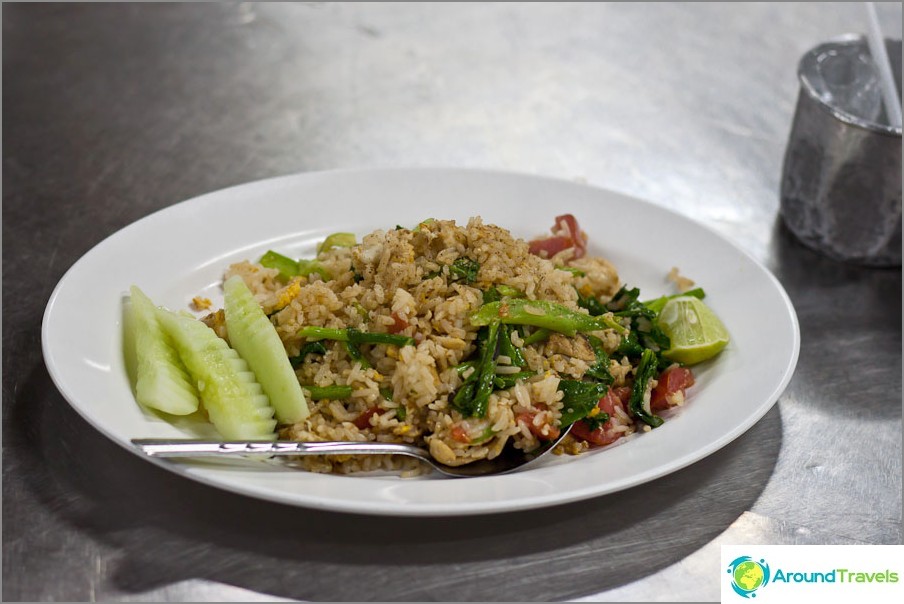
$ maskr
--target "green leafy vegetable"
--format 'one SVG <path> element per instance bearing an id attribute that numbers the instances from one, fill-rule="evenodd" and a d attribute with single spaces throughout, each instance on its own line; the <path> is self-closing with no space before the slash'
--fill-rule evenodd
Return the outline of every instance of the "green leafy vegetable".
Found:
<path id="1" fill-rule="evenodd" d="M 578 305 L 583 308 L 587 309 L 591 315 L 596 316 L 604 314 L 607 310 L 605 306 L 593 295 L 585 296 L 578 292 Z"/>
<path id="2" fill-rule="evenodd" d="M 573 336 L 578 332 L 585 332 L 612 328 L 624 334 L 627 330 L 610 315 L 606 314 L 596 317 L 574 311 L 560 304 L 542 300 L 511 299 L 513 300 L 491 302 L 484 305 L 470 317 L 472 325 L 487 325 L 493 321 L 499 321 L 505 324 L 518 324 L 535 326 Z"/>
<path id="3" fill-rule="evenodd" d="M 349 340 L 345 340 L 345 347 L 352 361 L 358 361 L 363 369 L 373 367 L 363 354 L 359 347 Z"/>
<path id="4" fill-rule="evenodd" d="M 526 362 L 520 350 L 512 342 L 511 337 L 514 327 L 507 325 L 502 325 L 500 329 L 499 348 L 499 354 L 510 358 L 512 365 L 519 367 L 524 367 Z"/>
<path id="5" fill-rule="evenodd" d="M 450 278 L 454 281 L 462 281 L 468 284 L 472 283 L 476 280 L 480 267 L 479 263 L 466 257 L 459 257 L 449 267 Z"/>
<path id="6" fill-rule="evenodd" d="M 480 355 L 475 371 L 467 378 L 453 398 L 453 407 L 467 417 L 485 417 L 487 410 L 488 399 L 493 390 L 496 364 L 495 359 L 501 324 L 497 321 L 492 321 L 487 327 L 485 338 L 479 345 Z"/>
<path id="7" fill-rule="evenodd" d="M 497 288 L 494 286 L 483 292 L 483 303 L 485 304 L 493 302 L 497 302 L 502 299 L 502 295 Z"/>
<path id="8" fill-rule="evenodd" d="M 595 361 L 584 374 L 593 378 L 607 385 L 611 385 L 614 380 L 609 369 L 609 358 L 603 347 L 602 341 L 598 338 L 588 334 L 586 337 L 596 357 Z"/>
<path id="9" fill-rule="evenodd" d="M 341 341 L 348 341 L 348 330 L 313 326 L 307 326 L 300 329 L 297 333 L 298 336 L 314 340 L 325 339 Z"/>
<path id="10" fill-rule="evenodd" d="M 296 368 L 302 364 L 308 354 L 319 354 L 321 355 L 326 354 L 327 350 L 324 344 L 320 341 L 314 341 L 312 342 L 307 342 L 300 350 L 298 355 L 289 359 L 293 367 Z"/>
<path id="11" fill-rule="evenodd" d="M 581 420 L 585 423 L 590 431 L 593 431 L 601 427 L 610 420 L 609 413 L 601 412 L 594 415 L 590 414 Z"/>
<path id="12" fill-rule="evenodd" d="M 629 318 L 632 332 L 636 334 L 637 344 L 644 349 L 651 349 L 657 354 L 657 365 L 666 365 L 669 363 L 661 358 L 661 353 L 670 348 L 670 341 L 668 337 L 657 324 L 657 312 L 638 300 L 640 290 L 636 288 L 629 289 L 624 285 L 607 305 L 607 309 L 613 312 L 615 316 Z M 630 348 L 634 350 L 635 354 L 629 357 L 636 357 L 636 347 L 631 343 Z"/>
<path id="13" fill-rule="evenodd" d="M 536 330 L 530 335 L 524 338 L 523 341 L 525 346 L 534 344 L 546 340 L 550 336 L 552 332 L 547 329 L 541 328 Z"/>
<path id="14" fill-rule="evenodd" d="M 505 390 L 514 387 L 519 380 L 525 380 L 537 374 L 531 371 L 522 371 L 517 373 L 498 375 L 494 378 L 494 385 L 497 390 Z"/>
<path id="15" fill-rule="evenodd" d="M 597 382 L 583 382 L 575 380 L 563 380 L 559 382 L 558 390 L 563 392 L 563 405 L 560 420 L 560 427 L 564 429 L 576 421 L 584 418 L 598 405 L 599 399 L 603 397 L 608 390 L 608 385 Z"/>
<path id="16" fill-rule="evenodd" d="M 563 266 L 557 266 L 555 267 L 557 270 L 561 270 L 572 273 L 575 277 L 582 277 L 587 276 L 585 272 L 579 269 L 573 267 Z"/>
<path id="17" fill-rule="evenodd" d="M 360 349 L 360 344 L 386 344 L 401 347 L 415 344 L 414 338 L 392 334 L 363 332 L 353 328 L 341 329 L 312 326 L 302 327 L 297 333 L 298 336 L 314 340 L 327 339 L 345 342 L 348 353 L 351 359 L 360 363 L 363 369 L 371 367 L 369 361 L 365 358 Z"/>
<path id="18" fill-rule="evenodd" d="M 662 424 L 663 420 L 659 417 L 649 412 L 644 406 L 644 396 L 649 383 L 658 373 L 657 360 L 654 351 L 650 349 L 645 349 L 636 370 L 635 379 L 628 405 L 633 414 L 649 425 L 655 428 Z"/>
<path id="19" fill-rule="evenodd" d="M 298 336 L 314 340 L 325 339 L 348 342 L 355 345 L 362 344 L 386 344 L 401 347 L 415 344 L 414 338 L 395 334 L 363 332 L 354 328 L 341 329 L 310 326 L 302 327 L 297 333 Z"/>
<path id="20" fill-rule="evenodd" d="M 454 367 L 460 376 L 468 369 L 472 367 L 476 367 L 479 361 L 475 360 L 469 360 L 471 361 L 466 361 L 459 364 Z"/>

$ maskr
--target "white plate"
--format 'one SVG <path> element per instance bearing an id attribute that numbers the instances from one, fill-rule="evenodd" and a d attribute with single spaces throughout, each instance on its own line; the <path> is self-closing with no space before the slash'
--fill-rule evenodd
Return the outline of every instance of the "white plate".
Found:
<path id="1" fill-rule="evenodd" d="M 771 408 L 791 378 L 799 352 L 799 330 L 793 306 L 778 281 L 761 265 L 718 234 L 686 218 L 646 202 L 596 188 L 532 176 L 453 169 L 397 169 L 309 173 L 251 183 L 204 195 L 155 213 L 115 233 L 87 253 L 63 277 L 50 298 L 43 321 L 43 351 L 50 375 L 67 400 L 94 428 L 131 451 L 130 438 L 186 437 L 187 433 L 141 410 L 134 400 L 123 362 L 121 321 L 123 297 L 131 284 L 137 284 L 157 302 L 175 309 L 187 309 L 191 298 L 199 293 L 220 301 L 219 282 L 228 263 L 257 257 L 270 248 L 301 257 L 313 255 L 315 244 L 330 232 L 349 231 L 362 235 L 375 229 L 414 224 L 428 217 L 464 220 L 476 214 L 525 238 L 546 234 L 556 214 L 573 213 L 590 238 L 590 252 L 613 260 L 624 283 L 640 287 L 643 298 L 674 292 L 664 276 L 674 265 L 707 291 L 706 301 L 725 322 L 733 340 L 718 358 L 695 370 L 698 382 L 689 392 L 689 403 L 661 427 L 613 447 L 577 457 L 553 458 L 549 465 L 516 474 L 474 479 L 455 479 L 317 475 L 266 464 L 238 466 L 192 462 L 154 461 L 188 478 L 253 497 L 320 509 L 387 515 L 459 515 L 510 511 L 558 504 L 615 492 L 673 472 L 709 455 L 744 433 Z"/>

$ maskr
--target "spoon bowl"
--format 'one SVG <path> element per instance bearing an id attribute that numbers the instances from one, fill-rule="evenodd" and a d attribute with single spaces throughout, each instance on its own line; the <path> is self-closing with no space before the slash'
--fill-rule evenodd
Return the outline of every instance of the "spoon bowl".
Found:
<path id="1" fill-rule="evenodd" d="M 133 439 L 132 443 L 148 457 L 173 458 L 259 456 L 360 455 L 394 454 L 414 457 L 427 463 L 440 473 L 448 477 L 461 478 L 499 475 L 522 470 L 534 465 L 557 446 L 571 430 L 569 425 L 556 440 L 550 441 L 531 451 L 527 452 L 507 446 L 500 455 L 493 459 L 486 459 L 459 466 L 449 466 L 436 461 L 427 450 L 413 445 L 379 442 L 334 441 L 312 442 L 280 441 L 214 441 L 183 439 Z"/>

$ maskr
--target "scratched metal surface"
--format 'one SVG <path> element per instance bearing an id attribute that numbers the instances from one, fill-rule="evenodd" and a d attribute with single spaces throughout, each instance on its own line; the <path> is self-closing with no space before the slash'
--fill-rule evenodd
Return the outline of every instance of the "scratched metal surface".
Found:
<path id="1" fill-rule="evenodd" d="M 298 4 L 74 5 L 3 5 L 3 600 L 411 600 L 718 599 L 718 543 L 901 543 L 901 272 L 839 265 L 794 242 L 777 220 L 780 165 L 797 91 L 795 64 L 805 49 L 864 23 L 859 5 L 600 5 L 374 5 L 302 3 Z M 176 477 L 121 450 L 82 421 L 54 388 L 41 359 L 41 314 L 54 284 L 83 253 L 120 227 L 180 200 L 241 182 L 295 172 L 342 167 L 414 165 L 484 167 L 577 179 L 643 198 L 691 216 L 723 232 L 776 273 L 797 306 L 803 341 L 798 372 L 775 408 L 735 444 L 680 472 L 623 493 L 546 510 L 468 519 L 380 519 L 300 510 L 228 494 Z M 888 34 L 901 37 L 900 4 L 879 7 Z"/>

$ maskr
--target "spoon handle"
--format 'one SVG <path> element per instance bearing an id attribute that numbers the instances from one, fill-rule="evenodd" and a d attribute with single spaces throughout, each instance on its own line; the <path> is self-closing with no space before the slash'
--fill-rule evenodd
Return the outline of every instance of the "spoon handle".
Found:
<path id="1" fill-rule="evenodd" d="M 309 442 L 283 441 L 213 441 L 182 439 L 133 439 L 132 443 L 140 450 L 151 457 L 197 457 L 259 455 L 277 456 L 294 455 L 292 456 L 343 454 L 399 454 L 423 456 L 427 453 L 415 447 L 405 444 L 343 441 Z"/>

